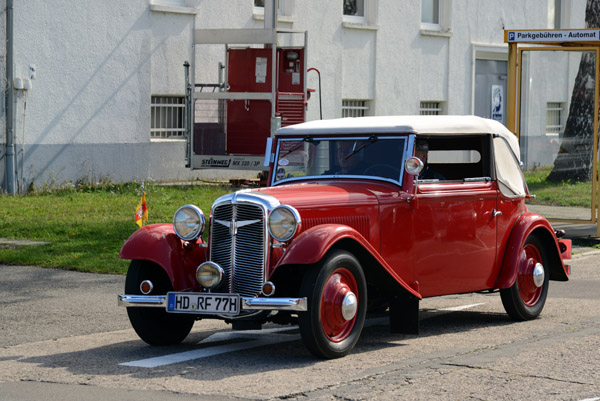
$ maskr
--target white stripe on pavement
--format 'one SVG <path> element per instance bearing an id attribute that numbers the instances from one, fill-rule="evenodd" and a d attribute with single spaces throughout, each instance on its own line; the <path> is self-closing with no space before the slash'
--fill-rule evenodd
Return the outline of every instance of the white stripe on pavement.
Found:
<path id="1" fill-rule="evenodd" d="M 199 344 L 208 344 L 216 342 L 227 341 L 238 339 L 246 339 L 250 340 L 236 343 L 216 346 L 151 358 L 136 361 L 121 363 L 118 365 L 138 367 L 151 368 L 198 359 L 231 352 L 284 342 L 300 340 L 300 334 L 279 334 L 261 335 L 263 334 L 276 333 L 280 331 L 291 330 L 290 326 L 283 328 L 279 328 L 260 330 L 242 331 L 220 332 L 214 334 L 202 340 Z M 260 332 L 261 336 L 257 337 Z"/>
<path id="2" fill-rule="evenodd" d="M 198 344 L 207 346 L 200 349 L 134 361 L 121 363 L 118 365 L 136 367 L 151 368 L 199 359 L 226 353 L 268 345 L 280 343 L 300 340 L 299 333 L 279 334 L 282 332 L 297 329 L 295 326 L 289 327 L 286 327 L 260 330 L 238 331 L 230 331 L 218 332 L 202 340 Z M 484 304 L 482 303 L 473 304 L 441 309 L 439 310 L 447 312 L 460 311 Z M 385 324 L 390 320 L 386 317 L 365 320 L 365 327 L 381 324 Z M 226 344 L 215 346 L 209 346 L 212 343 L 240 340 L 246 340 L 230 344 Z"/>
<path id="3" fill-rule="evenodd" d="M 446 311 L 460 311 L 472 308 L 478 306 L 486 304 L 484 303 L 478 303 L 474 304 L 460 306 L 447 308 L 441 309 L 439 310 Z"/>

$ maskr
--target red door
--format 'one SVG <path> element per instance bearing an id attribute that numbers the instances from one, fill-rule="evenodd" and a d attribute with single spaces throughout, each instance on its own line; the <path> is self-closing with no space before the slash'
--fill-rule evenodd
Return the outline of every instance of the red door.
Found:
<path id="1" fill-rule="evenodd" d="M 497 200 L 497 192 L 495 184 L 491 182 L 420 184 L 417 189 L 414 212 L 414 267 L 421 294 L 427 296 L 476 291 L 492 287 L 495 279 L 496 249 L 496 218 L 494 214 Z"/>

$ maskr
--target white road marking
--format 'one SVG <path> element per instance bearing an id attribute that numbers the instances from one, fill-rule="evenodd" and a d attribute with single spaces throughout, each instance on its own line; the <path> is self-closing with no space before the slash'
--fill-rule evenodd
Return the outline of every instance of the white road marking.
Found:
<path id="1" fill-rule="evenodd" d="M 475 303 L 477 304 L 472 304 L 459 306 L 441 309 L 439 310 L 446 311 L 460 311 L 472 308 L 478 306 L 486 304 L 484 303 Z"/>
<path id="2" fill-rule="evenodd" d="M 151 368 L 193 360 L 236 351 L 284 342 L 300 340 L 300 334 L 272 334 L 281 331 L 290 330 L 290 327 L 269 329 L 242 331 L 218 332 L 202 340 L 199 344 L 207 344 L 238 339 L 249 339 L 249 341 L 203 348 L 195 350 L 129 362 L 121 363 L 118 365 L 138 367 Z"/>
<path id="3" fill-rule="evenodd" d="M 204 339 L 197 344 L 202 345 L 207 345 L 218 342 L 224 342 L 241 339 L 245 341 L 215 346 L 208 346 L 200 349 L 150 358 L 135 361 L 120 363 L 119 365 L 126 366 L 148 368 L 152 368 L 228 353 L 241 350 L 280 343 L 300 340 L 300 335 L 296 333 L 284 334 L 278 334 L 279 332 L 290 331 L 297 327 L 288 327 L 259 330 L 239 331 L 228 331 L 218 332 Z M 484 304 L 482 303 L 473 304 L 441 309 L 439 311 L 449 312 L 460 311 Z M 389 320 L 386 316 L 381 318 L 369 319 L 365 321 L 365 327 L 381 324 L 386 324 Z M 600 399 L 596 399 L 593 401 L 600 401 Z"/>

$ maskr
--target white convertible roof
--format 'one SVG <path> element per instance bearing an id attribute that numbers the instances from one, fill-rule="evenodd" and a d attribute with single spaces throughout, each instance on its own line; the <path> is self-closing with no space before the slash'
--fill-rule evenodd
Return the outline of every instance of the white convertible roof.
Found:
<path id="1" fill-rule="evenodd" d="M 333 119 L 329 120 L 316 120 L 279 129 L 275 134 L 279 136 L 291 136 L 347 134 L 367 134 L 413 133 L 419 135 L 493 134 L 497 134 L 508 141 L 516 156 L 519 157 L 519 147 L 517 137 L 503 125 L 497 121 L 470 115 L 466 116 L 451 116 L 447 115 L 435 116 L 381 116 Z"/>

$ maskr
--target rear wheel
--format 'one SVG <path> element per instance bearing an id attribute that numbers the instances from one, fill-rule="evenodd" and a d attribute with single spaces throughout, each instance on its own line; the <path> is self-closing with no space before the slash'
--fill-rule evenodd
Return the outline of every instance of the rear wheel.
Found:
<path id="1" fill-rule="evenodd" d="M 366 281 L 361 267 L 357 259 L 351 253 L 339 250 L 331 252 L 318 264 L 304 275 L 301 286 L 301 296 L 308 297 L 308 311 L 299 314 L 299 325 L 303 342 L 310 352 L 317 356 L 325 358 L 337 358 L 347 355 L 353 348 L 358 340 L 363 327 L 366 312 L 367 296 Z"/>
<path id="2" fill-rule="evenodd" d="M 162 308 L 128 307 L 127 312 L 131 323 L 138 336 L 148 344 L 158 346 L 176 344 L 184 340 L 190 332 L 196 318 L 183 315 L 169 314 Z M 126 278 L 125 293 L 133 295 L 141 295 L 140 283 L 145 280 L 151 281 L 154 287 L 150 295 L 164 295 L 173 289 L 170 279 L 164 270 L 156 264 L 147 261 L 133 260 L 130 265 Z"/>
<path id="3" fill-rule="evenodd" d="M 509 288 L 500 290 L 502 302 L 507 313 L 515 320 L 522 321 L 534 319 L 539 316 L 545 304 L 549 285 L 549 275 L 547 263 L 548 259 L 546 256 L 542 241 L 536 235 L 531 235 L 527 239 L 522 249 L 517 268 L 517 277 L 514 284 Z"/>

